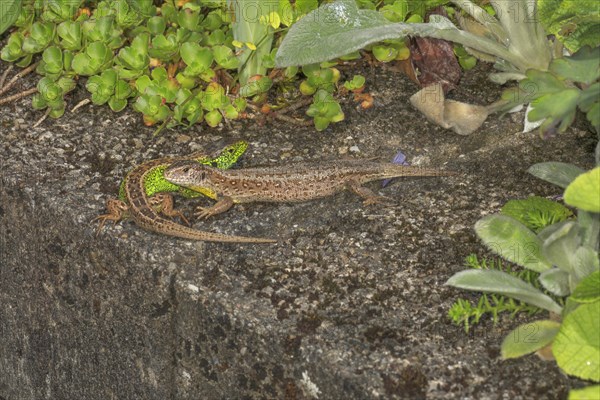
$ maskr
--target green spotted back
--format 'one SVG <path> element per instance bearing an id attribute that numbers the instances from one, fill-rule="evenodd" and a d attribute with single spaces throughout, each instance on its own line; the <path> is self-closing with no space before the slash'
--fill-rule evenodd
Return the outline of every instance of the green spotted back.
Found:
<path id="1" fill-rule="evenodd" d="M 172 158 L 164 158 L 165 162 L 158 165 L 152 168 L 148 171 L 144 180 L 144 185 L 146 196 L 151 197 L 158 193 L 177 193 L 185 197 L 190 198 L 199 197 L 201 193 L 171 183 L 164 178 L 164 171 L 174 160 L 193 160 L 199 163 L 221 169 L 228 169 L 235 164 L 248 148 L 248 143 L 245 141 L 239 141 L 225 147 L 214 155 L 201 155 L 194 153 L 190 157 Z M 119 191 L 119 199 L 127 203 L 127 197 L 125 191 L 125 184 L 128 178 L 129 173 L 121 183 Z"/>

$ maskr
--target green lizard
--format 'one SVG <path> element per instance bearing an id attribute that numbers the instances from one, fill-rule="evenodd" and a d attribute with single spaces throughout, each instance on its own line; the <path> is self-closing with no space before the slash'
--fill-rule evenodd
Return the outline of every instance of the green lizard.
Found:
<path id="1" fill-rule="evenodd" d="M 175 223 L 160 216 L 159 212 L 169 217 L 179 217 L 188 222 L 180 212 L 173 209 L 173 201 L 171 193 L 179 193 L 187 197 L 197 197 L 202 193 L 175 185 L 165 180 L 163 174 L 166 168 L 174 162 L 184 160 L 204 165 L 211 165 L 218 168 L 225 169 L 231 167 L 245 151 L 248 145 L 245 141 L 241 141 L 226 147 L 217 155 L 211 157 L 199 152 L 183 157 L 169 157 L 152 160 L 139 165 L 127 174 L 120 187 L 119 199 L 109 199 L 106 206 L 109 213 L 94 218 L 100 221 L 98 232 L 102 229 L 107 220 L 115 223 L 127 217 L 131 218 L 140 226 L 149 230 L 174 236 L 196 240 L 231 242 L 262 243 L 273 242 L 267 239 L 230 236 L 214 233 L 198 231 Z"/>
<path id="2" fill-rule="evenodd" d="M 199 207 L 198 216 L 207 218 L 228 210 L 233 204 L 258 201 L 269 202 L 300 202 L 332 195 L 345 189 L 350 189 L 365 199 L 366 204 L 376 203 L 386 198 L 377 195 L 361 185 L 374 180 L 406 176 L 443 176 L 456 175 L 453 172 L 365 160 L 341 160 L 313 163 L 303 163 L 272 167 L 241 169 L 224 171 L 208 166 L 187 161 L 176 162 L 165 170 L 164 177 L 171 182 L 202 193 L 218 202 L 214 206 L 207 208 Z"/>

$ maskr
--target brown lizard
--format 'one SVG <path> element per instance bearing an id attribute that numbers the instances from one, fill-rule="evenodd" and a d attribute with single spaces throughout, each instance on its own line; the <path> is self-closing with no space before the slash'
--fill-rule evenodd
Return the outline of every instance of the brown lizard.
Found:
<path id="1" fill-rule="evenodd" d="M 453 172 L 377 162 L 370 160 L 342 160 L 314 163 L 304 163 L 284 166 L 230 170 L 220 170 L 204 165 L 187 161 L 176 162 L 165 170 L 164 177 L 172 183 L 200 192 L 218 202 L 214 206 L 206 208 L 199 207 L 196 215 L 205 218 L 227 211 L 233 204 L 258 201 L 269 202 L 300 202 L 332 195 L 345 189 L 350 189 L 366 200 L 365 204 L 377 203 L 386 198 L 378 195 L 361 185 L 367 182 L 380 179 L 411 176 L 444 176 L 457 175 Z"/>
<path id="2" fill-rule="evenodd" d="M 162 178 L 162 172 L 167 166 L 176 161 L 187 160 L 194 160 L 191 162 L 211 162 L 209 156 L 203 156 L 200 152 L 186 157 L 172 158 L 167 157 L 153 160 L 143 163 L 129 172 L 121 187 L 122 196 L 126 201 L 112 199 L 107 202 L 108 214 L 101 215 L 95 219 L 100 220 L 99 231 L 106 221 L 118 222 L 125 214 L 133 219 L 136 224 L 147 230 L 187 239 L 206 241 L 243 243 L 274 243 L 272 239 L 224 235 L 217 233 L 200 231 L 178 224 L 159 215 L 157 211 L 169 217 L 179 216 L 185 219 L 181 213 L 173 209 L 173 202 L 169 191 L 182 191 Z M 236 160 L 239 155 L 232 155 L 235 160 L 223 160 L 223 167 L 227 167 Z M 223 152 L 227 151 L 230 147 L 235 150 L 239 147 L 239 143 L 225 148 Z M 213 162 L 219 166 L 220 158 L 215 158 Z M 149 193 L 155 195 L 149 197 Z M 242 152 L 246 149 L 244 145 Z"/>

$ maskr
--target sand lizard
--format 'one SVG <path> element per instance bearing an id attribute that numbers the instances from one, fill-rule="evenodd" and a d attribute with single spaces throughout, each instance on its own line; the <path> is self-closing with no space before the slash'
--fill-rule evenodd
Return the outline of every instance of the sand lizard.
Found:
<path id="1" fill-rule="evenodd" d="M 196 215 L 205 218 L 227 211 L 233 204 L 258 201 L 267 202 L 300 202 L 332 195 L 345 189 L 350 189 L 366 200 L 366 204 L 375 203 L 385 199 L 360 185 L 374 180 L 397 177 L 418 176 L 442 176 L 457 175 L 454 172 L 377 162 L 370 160 L 341 160 L 327 162 L 292 164 L 283 166 L 232 170 L 223 171 L 204 165 L 182 161 L 174 163 L 165 171 L 164 177 L 171 182 L 202 193 L 218 202 L 211 207 L 205 208 L 199 207 Z"/>
<path id="2" fill-rule="evenodd" d="M 108 199 L 107 204 L 108 213 L 94 218 L 100 221 L 99 232 L 107 221 L 117 222 L 126 217 L 132 218 L 136 224 L 148 230 L 173 236 L 195 240 L 226 242 L 265 243 L 274 242 L 268 239 L 233 236 L 195 230 L 173 222 L 160 216 L 159 213 L 172 217 L 179 217 L 188 222 L 180 212 L 173 209 L 173 200 L 170 192 L 176 192 L 188 197 L 198 197 L 201 193 L 184 188 L 166 181 L 163 176 L 164 170 L 174 162 L 183 160 L 209 165 L 223 169 L 231 167 L 245 151 L 248 143 L 241 141 L 224 148 L 219 154 L 212 157 L 199 152 L 185 157 L 168 157 L 152 160 L 144 163 L 131 170 L 121 184 L 119 199 Z"/>

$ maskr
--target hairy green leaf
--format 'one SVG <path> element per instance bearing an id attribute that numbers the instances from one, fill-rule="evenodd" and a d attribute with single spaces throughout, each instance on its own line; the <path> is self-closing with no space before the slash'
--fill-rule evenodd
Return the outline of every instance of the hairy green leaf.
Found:
<path id="1" fill-rule="evenodd" d="M 569 278 L 569 273 L 557 268 L 553 268 L 540 274 L 539 279 L 545 289 L 553 294 L 557 296 L 566 296 L 570 293 Z"/>
<path id="2" fill-rule="evenodd" d="M 575 256 L 577 250 L 580 244 L 579 229 L 578 224 L 573 221 L 564 221 L 564 222 L 552 225 L 546 228 L 539 233 L 539 238 L 543 241 L 542 254 L 549 262 L 569 274 L 574 273 L 576 263 Z"/>
<path id="3" fill-rule="evenodd" d="M 508 216 L 500 215 L 489 215 L 479 220 L 475 225 L 475 231 L 484 244 L 497 254 L 509 261 L 534 271 L 538 272 L 542 272 L 552 267 L 541 253 L 542 247 L 542 241 L 529 229 L 518 221 Z"/>
<path id="4" fill-rule="evenodd" d="M 584 170 L 574 165 L 560 162 L 545 162 L 541 163 L 535 164 L 529 168 L 527 172 L 539 178 L 554 184 L 560 187 L 565 188 L 579 175 L 585 172 Z"/>
<path id="5" fill-rule="evenodd" d="M 555 313 L 560 314 L 563 309 L 556 302 L 536 288 L 520 279 L 512 276 L 502 271 L 490 270 L 464 270 L 453 275 L 445 284 L 467 290 L 501 294 L 547 310 Z"/>
<path id="6" fill-rule="evenodd" d="M 501 21 L 512 36 L 507 48 L 506 43 L 458 29 L 446 18 L 439 15 L 431 15 L 429 23 L 390 23 L 381 13 L 371 10 L 359 10 L 354 0 L 339 0 L 335 2 L 322 5 L 319 9 L 312 12 L 292 26 L 279 49 L 276 59 L 276 63 L 278 67 L 316 63 L 336 58 L 360 49 L 370 44 L 388 39 L 396 39 L 410 36 L 431 37 L 455 42 L 480 52 L 496 57 L 511 69 L 523 72 L 529 68 L 546 69 L 550 60 L 550 55 L 543 30 L 540 25 L 512 17 L 509 8 L 505 13 Z M 531 10 L 526 1 L 518 1 L 519 11 L 524 11 L 528 17 Z M 507 2 L 494 2 L 494 6 L 503 10 Z"/>

